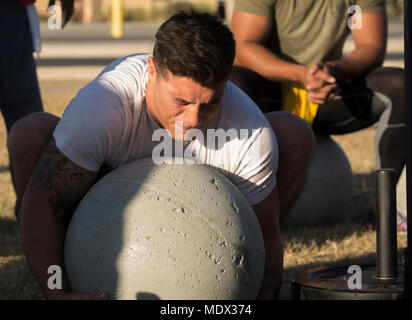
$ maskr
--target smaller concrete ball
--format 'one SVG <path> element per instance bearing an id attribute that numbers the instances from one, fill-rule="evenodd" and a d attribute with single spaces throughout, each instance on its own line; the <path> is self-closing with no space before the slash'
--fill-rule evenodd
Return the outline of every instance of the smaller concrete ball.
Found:
<path id="1" fill-rule="evenodd" d="M 350 202 L 352 198 L 352 174 L 350 164 L 344 152 L 341 148 L 333 139 L 328 136 L 322 135 L 316 135 L 316 148 L 310 164 L 305 184 L 303 189 L 298 199 L 287 216 L 282 221 L 282 225 L 309 226 L 315 226 L 325 224 L 336 223 L 351 218 L 351 213 L 349 209 Z"/>

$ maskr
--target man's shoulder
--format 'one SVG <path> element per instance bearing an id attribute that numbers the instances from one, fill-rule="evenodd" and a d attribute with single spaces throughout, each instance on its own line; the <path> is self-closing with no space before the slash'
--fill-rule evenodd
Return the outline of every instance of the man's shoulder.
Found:
<path id="1" fill-rule="evenodd" d="M 98 77 L 99 77 L 105 74 L 114 70 L 119 70 L 119 68 L 137 67 L 146 68 L 147 68 L 148 58 L 152 56 L 152 54 L 146 53 L 136 53 L 138 54 L 133 54 L 122 57 L 115 60 L 105 67 Z"/>
<path id="2" fill-rule="evenodd" d="M 92 82 L 101 84 L 104 87 L 109 88 L 121 98 L 126 101 L 136 101 L 140 97 L 144 96 L 145 94 L 148 77 L 147 71 L 148 59 L 152 54 L 133 54 L 118 59 L 109 64 Z"/>

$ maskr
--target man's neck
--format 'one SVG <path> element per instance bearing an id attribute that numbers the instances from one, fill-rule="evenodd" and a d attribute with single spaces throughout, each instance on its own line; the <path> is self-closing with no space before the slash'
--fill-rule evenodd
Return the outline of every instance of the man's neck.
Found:
<path id="1" fill-rule="evenodd" d="M 153 104 L 154 106 L 153 99 L 153 89 L 151 85 L 150 80 L 147 84 L 146 91 L 146 95 L 145 97 L 146 101 L 146 105 L 147 111 L 149 115 L 157 125 L 161 128 L 163 128 L 163 126 L 158 119 L 153 109 Z"/>

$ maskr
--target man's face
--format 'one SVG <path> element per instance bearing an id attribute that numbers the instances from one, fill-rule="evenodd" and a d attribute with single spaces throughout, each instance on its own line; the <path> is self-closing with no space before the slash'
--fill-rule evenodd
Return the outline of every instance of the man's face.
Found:
<path id="1" fill-rule="evenodd" d="M 149 57 L 149 80 L 147 88 L 147 104 L 149 113 L 160 126 L 168 130 L 170 135 L 173 139 L 182 140 L 188 130 L 195 128 L 202 129 L 220 112 L 226 81 L 223 81 L 211 87 L 204 87 L 190 78 L 187 77 L 175 76 L 168 71 L 166 76 L 156 72 L 153 59 Z M 182 136 L 176 136 L 174 128 L 180 124 L 182 126 L 176 130 L 182 133 Z"/>

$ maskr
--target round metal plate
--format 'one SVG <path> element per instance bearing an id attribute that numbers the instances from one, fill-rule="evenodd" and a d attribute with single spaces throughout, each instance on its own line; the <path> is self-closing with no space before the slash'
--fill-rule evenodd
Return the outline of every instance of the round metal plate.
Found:
<path id="1" fill-rule="evenodd" d="M 398 266 L 398 279 L 382 280 L 376 278 L 376 265 L 360 265 L 362 272 L 362 289 L 350 289 L 347 282 L 352 275 L 347 273 L 349 266 L 333 267 L 321 267 L 300 272 L 295 275 L 292 281 L 292 296 L 296 299 L 400 299 L 403 295 L 403 270 L 402 266 Z"/>

